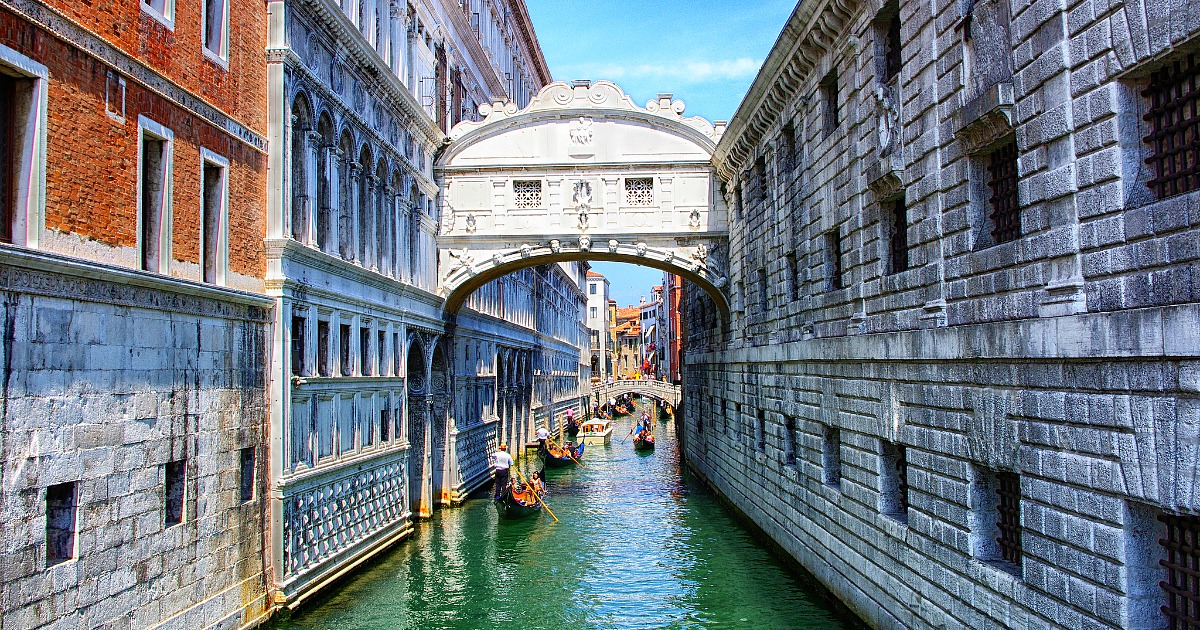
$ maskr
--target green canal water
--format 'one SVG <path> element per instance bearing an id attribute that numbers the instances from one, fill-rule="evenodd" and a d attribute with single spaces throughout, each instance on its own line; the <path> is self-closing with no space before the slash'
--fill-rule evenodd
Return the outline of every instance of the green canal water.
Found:
<path id="1" fill-rule="evenodd" d="M 548 505 L 562 521 L 556 524 L 547 512 L 521 520 L 499 520 L 489 495 L 468 501 L 462 508 L 437 511 L 433 518 L 419 524 L 415 536 L 338 586 L 322 598 L 272 625 L 278 629 L 466 629 L 507 627 L 528 628 L 813 628 L 823 630 L 859 627 L 855 621 L 844 617 L 751 536 L 691 474 L 681 471 L 672 426 L 658 422 L 658 450 L 649 454 L 634 453 L 631 441 L 620 443 L 633 421 L 626 419 L 617 423 L 611 446 L 587 446 L 583 460 L 586 468 L 548 470 Z"/>

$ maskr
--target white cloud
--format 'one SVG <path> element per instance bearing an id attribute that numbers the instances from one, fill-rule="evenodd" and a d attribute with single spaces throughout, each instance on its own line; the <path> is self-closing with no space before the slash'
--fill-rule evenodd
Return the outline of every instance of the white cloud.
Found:
<path id="1" fill-rule="evenodd" d="M 746 57 L 729 60 L 705 61 L 682 61 L 675 63 L 641 64 L 633 65 L 611 64 L 574 64 L 561 67 L 555 74 L 564 79 L 574 79 L 578 78 L 620 80 L 627 79 L 671 79 L 693 84 L 752 78 L 757 72 L 762 62 Z"/>

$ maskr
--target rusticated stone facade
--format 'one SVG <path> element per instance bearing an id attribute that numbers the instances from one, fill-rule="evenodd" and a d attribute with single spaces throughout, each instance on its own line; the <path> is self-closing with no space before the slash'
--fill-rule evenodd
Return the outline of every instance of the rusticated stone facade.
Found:
<path id="1" fill-rule="evenodd" d="M 801 2 L 714 153 L 730 204 L 731 313 L 727 318 L 690 285 L 683 434 L 688 463 L 871 625 L 889 628 L 1167 628 L 1173 597 L 1160 581 L 1195 590 L 1164 540 L 1200 528 L 1197 444 L 1200 440 L 1200 315 L 1198 194 L 1154 158 L 1176 146 L 1157 141 L 1155 113 L 1189 97 L 1171 84 L 1187 81 L 1200 5 L 1027 1 L 847 3 Z"/>

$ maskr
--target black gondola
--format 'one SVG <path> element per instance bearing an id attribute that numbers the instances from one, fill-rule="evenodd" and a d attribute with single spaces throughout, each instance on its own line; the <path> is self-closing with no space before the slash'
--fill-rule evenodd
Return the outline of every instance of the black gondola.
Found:
<path id="1" fill-rule="evenodd" d="M 573 439 L 576 437 L 580 430 L 580 425 L 578 421 L 574 419 L 566 421 L 565 430 L 565 434 L 569 437 Z"/>
<path id="2" fill-rule="evenodd" d="M 646 433 L 636 435 L 633 440 L 633 445 L 635 450 L 643 451 L 654 450 L 655 446 L 655 440 L 652 434 Z"/>
<path id="3" fill-rule="evenodd" d="M 526 486 L 519 490 L 514 490 L 514 484 L 510 483 L 503 491 L 500 498 L 493 500 L 501 517 L 508 519 L 518 519 L 538 513 L 541 509 L 541 503 L 534 495 L 532 490 Z"/>
<path id="4" fill-rule="evenodd" d="M 553 445 L 547 444 L 539 450 L 539 454 L 543 458 L 546 467 L 553 468 L 560 468 L 568 466 L 574 463 L 582 457 L 585 444 L 581 443 L 569 450 Z"/>

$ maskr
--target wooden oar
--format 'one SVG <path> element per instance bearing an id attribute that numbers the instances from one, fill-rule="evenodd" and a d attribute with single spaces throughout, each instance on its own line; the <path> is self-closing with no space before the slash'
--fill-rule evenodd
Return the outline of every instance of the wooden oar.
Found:
<path id="1" fill-rule="evenodd" d="M 532 485 L 524 476 L 519 468 L 514 467 L 518 475 L 534 497 L 546 510 L 554 519 L 555 523 L 559 522 L 559 520 L 543 499 Z"/>
<path id="2" fill-rule="evenodd" d="M 586 468 L 583 464 L 572 455 L 570 450 L 564 447 L 559 445 L 552 440 L 548 440 L 552 445 L 560 449 L 566 453 L 569 458 L 580 466 Z"/>

